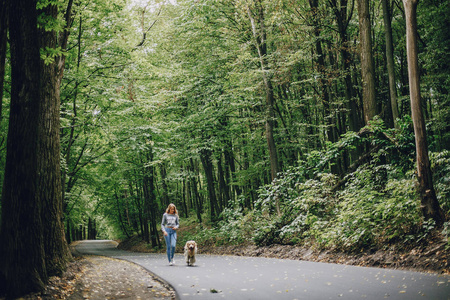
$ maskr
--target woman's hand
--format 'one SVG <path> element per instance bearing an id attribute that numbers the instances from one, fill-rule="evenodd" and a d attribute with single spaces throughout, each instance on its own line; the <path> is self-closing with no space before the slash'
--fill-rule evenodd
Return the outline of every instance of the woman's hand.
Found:
<path id="1" fill-rule="evenodd" d="M 164 231 L 163 233 L 165 237 L 166 236 L 168 235 L 167 232 Z"/>

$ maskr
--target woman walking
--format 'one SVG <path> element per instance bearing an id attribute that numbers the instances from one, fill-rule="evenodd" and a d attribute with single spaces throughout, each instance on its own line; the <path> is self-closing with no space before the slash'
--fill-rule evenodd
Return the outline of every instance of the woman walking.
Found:
<path id="1" fill-rule="evenodd" d="M 163 216 L 161 224 L 161 228 L 164 235 L 165 240 L 167 249 L 167 255 L 170 265 L 174 265 L 174 257 L 177 238 L 177 234 L 176 231 L 179 227 L 179 219 L 178 212 L 174 204 L 169 204 Z"/>

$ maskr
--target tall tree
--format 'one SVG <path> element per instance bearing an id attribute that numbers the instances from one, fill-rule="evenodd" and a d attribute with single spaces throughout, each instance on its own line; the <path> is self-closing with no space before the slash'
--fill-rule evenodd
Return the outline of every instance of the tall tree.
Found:
<path id="1" fill-rule="evenodd" d="M 344 74 L 345 92 L 345 97 L 348 103 L 349 115 L 349 129 L 352 131 L 358 131 L 363 126 L 362 115 L 358 110 L 358 105 L 354 96 L 354 91 L 351 73 L 352 60 L 350 43 L 347 30 L 352 19 L 353 15 L 354 0 L 352 0 L 350 5 L 351 9 L 349 14 L 349 5 L 347 0 L 342 0 L 338 2 L 335 0 L 328 0 L 331 6 L 335 15 L 339 34 L 339 49 L 341 61 L 341 68 Z"/>
<path id="2" fill-rule="evenodd" d="M 337 141 L 336 126 L 334 120 L 334 114 L 330 108 L 330 101 L 329 88 L 327 84 L 327 76 L 324 51 L 322 49 L 322 43 L 320 35 L 321 29 L 319 26 L 320 15 L 318 10 L 319 8 L 318 4 L 319 4 L 318 0 L 309 0 L 309 2 L 311 9 L 313 30 L 315 39 L 315 52 L 316 60 L 315 65 L 316 65 L 320 94 L 320 102 L 322 102 L 324 107 L 324 112 L 327 131 L 326 132 L 328 141 L 333 143 Z M 336 174 L 340 173 L 339 167 L 339 163 L 336 159 L 332 164 L 331 168 L 333 173 Z"/>
<path id="3" fill-rule="evenodd" d="M 395 69 L 393 49 L 393 42 L 391 20 L 391 7 L 388 0 L 382 0 L 383 12 L 384 23 L 385 29 L 386 53 L 386 60 L 388 73 L 389 83 L 389 91 L 391 107 L 392 115 L 395 127 L 398 127 L 398 123 L 397 118 L 399 118 L 398 106 L 397 101 L 397 91 L 396 82 Z"/>
<path id="4" fill-rule="evenodd" d="M 267 32 L 265 22 L 265 15 L 262 0 L 256 0 L 252 6 L 247 3 L 246 10 L 251 23 L 251 26 L 253 35 L 254 43 L 258 53 L 260 66 L 264 85 L 265 97 L 266 98 L 265 105 L 266 112 L 265 121 L 265 133 L 269 152 L 271 171 L 271 179 L 274 180 L 276 178 L 279 171 L 279 164 L 277 150 L 274 138 L 275 116 L 275 109 L 274 111 L 275 100 L 272 81 L 270 71 L 267 60 L 268 53 L 267 48 Z"/>
<path id="5" fill-rule="evenodd" d="M 50 56 L 48 60 L 41 60 L 41 91 L 38 147 L 39 167 L 39 196 L 43 205 L 42 216 L 44 232 L 44 244 L 45 250 L 47 271 L 49 275 L 55 275 L 60 273 L 65 270 L 68 260 L 71 256 L 65 237 L 64 231 L 62 199 L 62 187 L 60 161 L 60 86 L 64 64 L 60 65 L 61 56 L 56 58 Z M 43 50 L 58 51 L 57 46 L 58 42 L 56 28 L 48 28 L 45 23 L 40 29 L 40 43 Z M 55 21 L 58 19 L 58 7 L 51 4 L 42 9 L 41 13 L 47 17 Z"/>
<path id="6" fill-rule="evenodd" d="M 6 165 L 2 197 L 2 213 L 0 237 L 0 289 L 4 289 L 8 295 L 13 297 L 30 292 L 43 289 L 48 279 L 44 260 L 43 227 L 41 216 L 42 205 L 38 191 L 38 150 L 40 86 L 40 60 L 36 4 L 36 0 L 15 0 L 9 2 L 9 24 L 11 55 L 11 94 L 10 117 L 8 136 Z"/>
<path id="7" fill-rule="evenodd" d="M 417 172 L 419 184 L 419 190 L 421 198 L 421 207 L 425 219 L 434 219 L 438 225 L 443 223 L 445 219 L 444 214 L 438 202 L 433 184 L 432 175 L 428 153 L 427 139 L 425 121 L 422 109 L 420 89 L 419 67 L 418 63 L 417 30 L 417 10 L 418 0 L 403 0 L 403 4 L 405 9 L 406 25 L 407 54 L 410 95 L 411 108 L 415 137 Z"/>
<path id="8" fill-rule="evenodd" d="M 360 46 L 361 68 L 362 81 L 363 101 L 364 118 L 366 125 L 376 114 L 376 101 L 375 78 L 375 73 L 372 50 L 372 35 L 370 17 L 369 0 L 357 0 L 360 35 Z"/>
<path id="9" fill-rule="evenodd" d="M 7 10 L 8 6 L 7 4 L 7 0 L 0 0 L 0 123 L 2 119 L 3 94 L 5 74 L 5 68 L 7 48 L 7 19 L 8 14 Z"/>
<path id="10" fill-rule="evenodd" d="M 216 221 L 218 216 L 220 213 L 219 206 L 217 202 L 217 198 L 214 183 L 214 168 L 212 163 L 211 150 L 206 148 L 200 150 L 200 156 L 203 167 L 204 168 L 207 185 L 208 194 L 210 202 L 210 217 L 212 221 Z"/>

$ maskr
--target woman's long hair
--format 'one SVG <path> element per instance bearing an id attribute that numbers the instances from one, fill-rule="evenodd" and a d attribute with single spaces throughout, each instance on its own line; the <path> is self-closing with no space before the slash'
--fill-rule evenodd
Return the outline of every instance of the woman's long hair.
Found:
<path id="1" fill-rule="evenodd" d="M 174 208 L 175 215 L 179 216 L 178 215 L 178 212 L 176 206 L 172 203 L 170 204 L 169 205 L 166 210 L 166 213 L 170 214 L 170 209 L 173 208 Z"/>

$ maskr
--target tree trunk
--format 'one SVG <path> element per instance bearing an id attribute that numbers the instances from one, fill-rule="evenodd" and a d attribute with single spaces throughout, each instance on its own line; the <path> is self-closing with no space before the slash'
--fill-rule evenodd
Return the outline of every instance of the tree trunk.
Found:
<path id="1" fill-rule="evenodd" d="M 69 218 L 66 218 L 66 230 L 65 232 L 66 236 L 66 240 L 69 245 L 73 240 L 71 235 L 72 231 L 72 228 L 71 223 Z"/>
<path id="2" fill-rule="evenodd" d="M 69 166 L 71 158 L 71 152 L 74 139 L 75 126 L 77 118 L 77 104 L 76 102 L 78 94 L 78 88 L 79 84 L 76 80 L 75 87 L 75 92 L 74 92 L 72 105 L 73 109 L 73 117 L 71 122 L 70 129 L 69 138 L 67 142 L 67 146 L 64 157 L 67 167 Z M 77 41 L 78 48 L 77 49 L 77 73 L 79 70 L 82 56 L 81 49 L 82 41 L 81 43 L 82 31 L 82 19 L 80 16 Z M 61 178 L 62 176 L 62 190 L 63 212 L 65 212 L 65 208 L 64 206 L 66 202 L 65 195 L 70 192 L 70 186 L 66 185 L 67 177 L 67 168 L 63 168 Z M 63 78 L 61 76 L 60 80 Z M 62 73 L 59 74 L 62 75 Z"/>
<path id="3" fill-rule="evenodd" d="M 224 206 L 225 208 L 230 200 L 229 189 L 227 183 L 226 185 L 225 177 L 225 173 L 223 169 L 222 158 L 222 153 L 217 154 L 219 155 L 217 166 L 218 170 L 217 171 L 219 188 L 220 202 L 221 211 L 222 210 Z"/>
<path id="4" fill-rule="evenodd" d="M 120 203 L 120 197 L 116 190 L 114 193 L 114 195 L 116 199 L 117 208 L 117 212 L 119 220 L 118 220 L 124 234 L 129 238 L 130 238 L 130 234 L 128 232 L 125 222 L 122 217 L 122 209 Z M 90 218 L 89 219 L 90 221 Z"/>
<path id="5" fill-rule="evenodd" d="M 38 38 L 36 2 L 28 0 L 17 0 L 9 2 L 9 22 L 11 57 L 11 94 L 10 113 L 5 173 L 2 195 L 2 211 L 0 239 L 0 289 L 7 293 L 11 298 L 43 289 L 48 279 L 46 271 L 43 237 L 43 226 L 41 217 L 42 207 L 38 194 L 38 144 L 39 122 L 40 82 L 40 65 L 39 42 Z"/>
<path id="6" fill-rule="evenodd" d="M 150 229 L 150 237 L 151 245 L 154 247 L 158 246 L 158 231 L 156 226 L 156 222 L 157 218 L 159 223 L 159 216 L 158 211 L 159 213 L 158 207 L 156 202 L 155 193 L 154 175 L 155 171 L 153 165 L 146 167 L 147 176 L 148 184 L 149 210 L 150 216 L 149 214 L 150 225 L 149 223 Z M 153 150 L 154 149 L 150 148 L 147 154 L 147 159 L 148 163 L 153 162 Z"/>
<path id="7" fill-rule="evenodd" d="M 394 127 L 398 128 L 398 120 L 399 116 L 397 100 L 397 92 L 395 74 L 395 68 L 393 52 L 393 41 L 391 23 L 391 11 L 390 6 L 388 0 L 382 0 L 384 21 L 385 29 L 386 51 L 386 59 L 388 72 L 389 82 L 389 90 L 391 106 L 392 115 L 394 123 Z"/>
<path id="8" fill-rule="evenodd" d="M 375 80 L 374 66 L 372 52 L 371 24 L 370 21 L 369 4 L 369 0 L 357 0 L 360 35 L 360 45 L 361 67 L 363 97 L 364 120 L 366 125 L 376 114 L 376 103 Z"/>
<path id="9" fill-rule="evenodd" d="M 142 195 L 142 191 L 143 189 L 140 184 L 143 181 L 139 178 L 143 177 L 135 170 L 135 182 L 136 196 L 134 197 L 139 216 L 139 225 L 140 235 L 143 239 L 144 237 L 144 225 L 147 221 L 144 216 L 145 215 L 145 211 L 143 203 L 144 202 L 144 198 Z"/>
<path id="10" fill-rule="evenodd" d="M 6 57 L 7 47 L 7 35 L 8 17 L 7 19 L 8 14 L 7 7 L 8 9 L 7 0 L 0 0 L 0 124 L 2 120 L 2 108 L 3 92 L 4 88 L 5 70 Z"/>
<path id="11" fill-rule="evenodd" d="M 143 194 L 144 198 L 143 213 L 143 237 L 146 243 L 150 244 L 150 231 L 149 227 L 150 215 L 150 211 L 149 190 L 147 176 L 145 173 L 143 176 Z M 145 168 L 143 172 L 146 172 Z"/>
<path id="12" fill-rule="evenodd" d="M 202 218 L 203 206 L 198 191 L 196 177 L 192 174 L 195 174 L 195 169 L 194 162 L 192 158 L 190 158 L 190 183 L 190 187 L 192 191 L 194 200 L 193 200 L 195 207 L 197 218 L 200 224 L 202 223 Z"/>
<path id="13" fill-rule="evenodd" d="M 328 142 L 335 143 L 337 140 L 336 127 L 334 119 L 333 114 L 330 109 L 330 98 L 326 79 L 327 75 L 325 69 L 325 61 L 320 38 L 320 31 L 318 19 L 318 0 L 308 0 L 311 8 L 314 28 L 313 28 L 315 39 L 315 53 L 317 57 L 315 64 L 317 72 L 319 76 L 318 83 L 319 81 L 319 88 L 321 92 L 320 100 L 323 104 L 324 110 L 324 117 L 326 125 L 326 133 Z M 331 166 L 331 172 L 334 174 L 340 174 L 340 167 L 339 158 L 335 158 L 337 159 L 333 159 Z"/>
<path id="14" fill-rule="evenodd" d="M 340 41 L 340 46 L 339 48 L 342 65 L 341 66 L 344 75 L 345 91 L 345 97 L 348 103 L 347 107 L 349 111 L 349 130 L 356 132 L 362 127 L 361 113 L 358 110 L 358 104 L 354 97 L 354 92 L 351 74 L 351 55 L 347 31 L 348 25 L 353 17 L 347 13 L 348 7 L 348 0 L 341 0 L 338 4 L 335 0 L 331 0 L 329 3 L 331 4 L 335 15 L 339 33 Z"/>
<path id="15" fill-rule="evenodd" d="M 421 198 L 421 207 L 425 219 L 434 219 L 438 225 L 442 225 L 445 219 L 444 214 L 437 200 L 433 184 L 432 175 L 429 159 L 425 123 L 421 104 L 420 85 L 418 59 L 417 36 L 417 20 L 416 13 L 418 0 L 402 0 L 405 8 L 406 24 L 407 55 L 411 108 L 415 137 L 417 170 L 419 185 L 419 191 Z"/>
<path id="16" fill-rule="evenodd" d="M 215 222 L 219 213 L 214 183 L 214 177 L 213 166 L 211 160 L 211 151 L 203 148 L 200 152 L 200 156 L 201 160 L 205 173 L 207 184 L 208 193 L 210 202 L 210 210 L 211 222 Z"/>
<path id="17" fill-rule="evenodd" d="M 40 119 L 38 143 L 39 171 L 40 176 L 39 185 L 39 196 L 43 205 L 42 217 L 44 232 L 44 244 L 46 256 L 47 271 L 49 276 L 56 275 L 61 275 L 66 268 L 68 261 L 71 257 L 70 251 L 65 238 L 64 230 L 62 200 L 62 188 L 60 160 L 60 90 L 58 68 L 57 62 L 45 63 L 41 59 L 41 84 Z M 55 49 L 57 43 L 55 30 L 49 31 L 42 28 L 40 31 L 41 48 L 46 48 Z M 59 16 L 56 6 L 49 5 L 40 12 L 55 19 Z"/>
<path id="18" fill-rule="evenodd" d="M 227 142 L 226 140 L 226 145 L 224 151 L 225 163 L 228 167 L 229 171 L 227 176 L 227 180 L 228 184 L 231 188 L 231 198 L 239 197 L 240 196 L 242 192 L 238 184 L 233 184 L 231 183 L 235 183 L 236 165 L 234 159 L 232 140 L 228 140 Z"/>
<path id="19" fill-rule="evenodd" d="M 258 52 L 265 90 L 266 98 L 266 109 L 265 132 L 269 153 L 271 170 L 271 181 L 276 178 L 279 171 L 279 167 L 278 156 L 273 134 L 275 121 L 274 104 L 275 99 L 271 79 L 267 67 L 267 55 L 266 32 L 264 21 L 264 9 L 260 0 L 259 0 L 256 14 L 254 15 L 251 9 L 247 6 L 247 12 L 251 22 L 253 35 Z"/>
<path id="20" fill-rule="evenodd" d="M 143 169 L 143 185 L 144 205 L 145 223 L 144 225 L 145 239 L 147 243 L 151 243 L 152 246 L 157 246 L 156 238 L 158 233 L 156 229 L 156 211 L 158 210 L 155 202 L 154 185 L 154 166 L 145 166 Z M 153 161 L 153 155 L 151 147 L 146 156 L 146 162 L 140 162 L 144 165 L 149 163 Z"/>
<path id="21" fill-rule="evenodd" d="M 159 164 L 160 168 L 161 179 L 162 193 L 161 198 L 162 202 L 162 206 L 164 207 L 168 207 L 169 203 L 170 205 L 168 194 L 167 179 L 167 175 L 166 168 L 164 163 Z"/>

